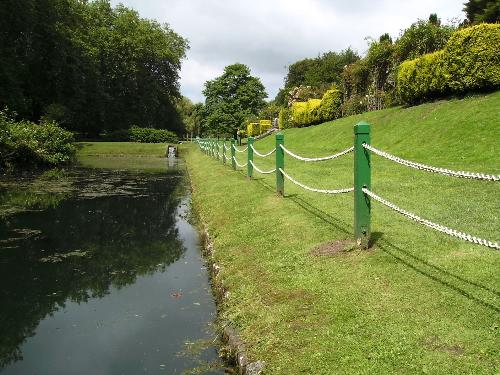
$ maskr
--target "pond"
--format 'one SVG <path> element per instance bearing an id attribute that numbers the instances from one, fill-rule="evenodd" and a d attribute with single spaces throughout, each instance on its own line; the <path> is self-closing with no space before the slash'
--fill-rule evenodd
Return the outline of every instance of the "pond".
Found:
<path id="1" fill-rule="evenodd" d="M 201 256 L 199 235 L 190 222 L 189 191 L 183 165 L 162 160 L 162 165 L 151 170 L 127 170 L 86 168 L 82 167 L 49 171 L 42 174 L 6 177 L 0 178 L 0 374 L 219 374 L 225 373 L 215 347 L 216 335 L 212 326 L 216 311 L 205 264 Z"/>

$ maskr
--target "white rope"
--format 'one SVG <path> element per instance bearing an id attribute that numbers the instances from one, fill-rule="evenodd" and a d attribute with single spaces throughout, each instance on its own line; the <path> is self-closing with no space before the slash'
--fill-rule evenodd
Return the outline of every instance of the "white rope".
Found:
<path id="1" fill-rule="evenodd" d="M 276 170 L 275 168 L 271 170 L 267 171 L 264 171 L 258 168 L 253 162 L 253 161 L 249 160 L 251 161 L 249 161 L 250 163 L 256 171 L 262 174 L 271 174 L 276 172 Z"/>
<path id="2" fill-rule="evenodd" d="M 500 181 L 500 175 L 492 175 L 480 173 L 461 171 L 455 171 L 444 168 L 434 167 L 419 163 L 403 159 L 383 151 L 377 149 L 372 146 L 367 144 L 363 144 L 363 147 L 371 151 L 380 156 L 405 166 L 420 170 L 436 173 L 448 176 L 463 178 L 496 181 Z"/>
<path id="3" fill-rule="evenodd" d="M 276 148 L 275 148 L 269 152 L 265 154 L 262 154 L 257 151 L 254 147 L 255 146 L 251 145 L 251 148 L 257 156 L 262 157 L 267 157 L 273 154 L 276 150 Z"/>
<path id="4" fill-rule="evenodd" d="M 279 171 L 288 179 L 293 183 L 307 190 L 314 192 L 328 194 L 333 194 L 348 193 L 354 191 L 354 188 L 349 188 L 334 190 L 318 189 L 309 187 L 297 181 L 283 171 L 283 169 L 279 168 Z"/>
<path id="5" fill-rule="evenodd" d="M 372 192 L 366 188 L 363 188 L 362 191 L 370 197 L 395 211 L 408 218 L 414 221 L 440 232 L 477 244 L 496 249 L 500 251 L 500 246 L 497 242 L 493 242 L 470 235 L 447 227 L 430 221 L 422 218 L 414 214 L 404 210 L 390 202 L 384 199 Z"/>
<path id="6" fill-rule="evenodd" d="M 242 153 L 246 151 L 247 151 L 248 147 L 244 148 L 246 149 L 239 150 L 233 143 L 232 147 L 236 150 L 235 151 Z"/>
<path id="7" fill-rule="evenodd" d="M 224 143 L 224 147 L 228 152 L 230 149 L 230 147 L 225 145 Z"/>
<path id="8" fill-rule="evenodd" d="M 287 149 L 282 145 L 279 146 L 283 149 L 284 153 L 285 152 L 289 155 L 299 160 L 301 160 L 307 162 L 313 162 L 329 160 L 334 159 L 347 154 L 353 151 L 355 147 L 351 147 L 343 151 L 336 154 L 324 157 L 312 158 L 303 157 L 296 154 Z"/>
<path id="9" fill-rule="evenodd" d="M 232 158 L 237 166 L 242 168 L 247 166 L 248 163 L 243 164 L 239 164 L 235 157 L 233 156 Z"/>

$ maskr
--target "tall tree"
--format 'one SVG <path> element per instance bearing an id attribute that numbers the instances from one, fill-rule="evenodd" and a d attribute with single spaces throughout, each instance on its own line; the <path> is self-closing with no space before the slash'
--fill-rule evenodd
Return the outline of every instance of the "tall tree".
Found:
<path id="1" fill-rule="evenodd" d="M 18 113 L 20 117 L 36 121 L 42 116 L 57 120 L 70 129 L 94 135 L 105 129 L 127 128 L 134 124 L 143 126 L 165 128 L 182 132 L 182 122 L 174 106 L 179 95 L 179 75 L 180 65 L 188 46 L 187 41 L 174 32 L 168 25 L 161 25 L 154 21 L 141 18 L 138 13 L 123 6 L 112 8 L 108 0 L 83 1 L 79 0 L 2 0 L 0 6 L 0 107 L 7 106 Z"/>
<path id="2" fill-rule="evenodd" d="M 206 123 L 209 133 L 216 135 L 232 135 L 238 127 L 242 126 L 244 119 L 252 115 L 256 115 L 266 104 L 264 100 L 267 96 L 265 89 L 259 78 L 251 76 L 250 68 L 243 64 L 237 63 L 225 67 L 223 74 L 213 80 L 206 82 L 203 93 L 206 99 L 205 104 Z"/>
<path id="3" fill-rule="evenodd" d="M 296 62 L 289 66 L 287 75 L 285 78 L 285 87 L 287 90 L 300 85 L 322 88 L 325 90 L 334 84 L 339 85 L 341 82 L 341 77 L 344 67 L 358 60 L 359 58 L 358 54 L 349 48 L 338 53 L 336 52 L 328 52 L 316 58 L 307 58 Z"/>
<path id="4" fill-rule="evenodd" d="M 489 23 L 495 23 L 500 22 L 500 2 L 497 0 L 470 0 L 463 4 L 465 6 L 463 10 L 466 14 L 468 23 L 471 24 L 475 24 L 484 22 Z"/>

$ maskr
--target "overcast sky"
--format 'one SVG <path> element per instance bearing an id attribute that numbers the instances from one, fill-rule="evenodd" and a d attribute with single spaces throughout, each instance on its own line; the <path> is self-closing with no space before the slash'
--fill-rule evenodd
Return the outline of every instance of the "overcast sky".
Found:
<path id="1" fill-rule="evenodd" d="M 361 54 L 365 54 L 367 47 L 366 37 L 377 37 L 387 32 L 395 39 L 402 30 L 418 19 L 427 19 L 430 13 L 437 13 L 443 22 L 456 18 L 465 18 L 462 11 L 464 0 L 309 0 L 130 0 L 110 0 L 113 5 L 120 3 L 137 10 L 142 17 L 155 19 L 162 23 L 167 23 L 179 34 L 188 39 L 191 47 L 183 64 L 181 75 L 181 93 L 195 102 L 204 101 L 202 93 L 204 82 L 220 75 L 226 65 L 238 62 L 249 66 L 253 75 L 259 77 L 265 86 L 270 99 L 274 98 L 283 81 L 288 65 L 300 59 L 316 56 L 328 51 L 339 51 L 350 46 Z"/>

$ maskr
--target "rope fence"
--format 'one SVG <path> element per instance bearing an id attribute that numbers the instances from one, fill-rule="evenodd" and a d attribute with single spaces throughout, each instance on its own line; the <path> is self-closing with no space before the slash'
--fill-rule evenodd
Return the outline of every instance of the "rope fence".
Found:
<path id="1" fill-rule="evenodd" d="M 276 174 L 276 190 L 278 195 L 284 196 L 285 179 L 305 190 L 315 193 L 334 195 L 354 192 L 354 233 L 356 241 L 362 248 L 366 248 L 370 245 L 371 209 L 371 199 L 389 208 L 410 220 L 437 231 L 456 238 L 493 249 L 500 250 L 499 242 L 483 239 L 433 222 L 401 208 L 376 194 L 371 189 L 371 153 L 401 165 L 411 168 L 428 172 L 436 173 L 446 176 L 494 182 L 500 182 L 500 175 L 461 171 L 456 171 L 444 168 L 436 167 L 404 159 L 373 147 L 370 143 L 370 125 L 364 122 L 360 122 L 354 126 L 354 145 L 340 152 L 325 157 L 306 157 L 298 155 L 285 147 L 283 134 L 276 134 L 276 147 L 264 154 L 254 148 L 254 137 L 249 137 L 247 147 L 241 150 L 236 147 L 234 139 L 227 147 L 226 140 L 222 141 L 211 139 L 197 139 L 196 141 L 202 151 L 211 156 L 221 160 L 225 164 L 230 159 L 233 170 L 247 167 L 247 176 L 252 178 L 254 170 L 260 174 Z M 285 155 L 304 162 L 316 162 L 332 160 L 349 154 L 354 152 L 354 186 L 340 189 L 323 189 L 311 187 L 297 180 L 285 172 L 284 161 Z M 275 153 L 275 168 L 265 171 L 256 166 L 253 160 L 254 155 L 265 158 L 270 156 Z M 247 162 L 241 165 L 236 158 L 236 152 L 241 153 L 247 152 Z M 226 154 L 226 150 L 232 152 L 229 158 Z"/>
<path id="2" fill-rule="evenodd" d="M 284 152 L 293 157 L 296 159 L 307 162 L 314 162 L 330 160 L 340 157 L 354 151 L 354 147 L 351 147 L 339 153 L 324 157 L 310 158 L 300 156 L 294 153 L 287 149 L 282 145 L 281 144 L 281 148 L 282 148 Z"/>
<path id="3" fill-rule="evenodd" d="M 267 153 L 263 154 L 262 154 L 255 149 L 253 145 L 250 146 L 254 153 L 255 154 L 260 157 L 264 158 L 269 156 L 276 152 L 276 148 L 273 149 Z"/>

